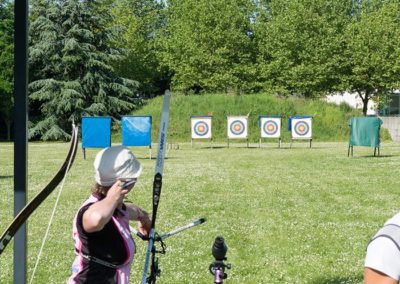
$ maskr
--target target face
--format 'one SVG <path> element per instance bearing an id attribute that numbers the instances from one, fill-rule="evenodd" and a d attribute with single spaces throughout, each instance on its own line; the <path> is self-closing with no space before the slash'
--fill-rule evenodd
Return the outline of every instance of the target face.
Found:
<path id="1" fill-rule="evenodd" d="M 241 135 L 245 130 L 245 126 L 242 121 L 236 120 L 231 123 L 230 128 L 231 133 L 233 133 L 235 135 Z"/>
<path id="2" fill-rule="evenodd" d="M 194 126 L 194 132 L 199 136 L 203 136 L 207 134 L 209 130 L 209 128 L 207 124 L 203 121 L 198 121 Z"/>
<path id="3" fill-rule="evenodd" d="M 192 126 L 192 139 L 211 138 L 211 117 L 203 117 L 201 118 L 192 118 L 191 124 Z"/>
<path id="4" fill-rule="evenodd" d="M 264 138 L 279 138 L 281 134 L 281 119 L 279 118 L 266 117 L 262 117 L 260 118 L 261 124 L 261 137 Z"/>
<path id="5" fill-rule="evenodd" d="M 308 119 L 293 119 L 292 122 L 292 138 L 298 138 L 311 139 L 312 137 L 312 129 L 311 118 L 306 118 Z"/>
<path id="6" fill-rule="evenodd" d="M 231 138 L 247 138 L 247 117 L 241 117 L 243 116 L 239 117 L 228 117 L 228 137 Z"/>

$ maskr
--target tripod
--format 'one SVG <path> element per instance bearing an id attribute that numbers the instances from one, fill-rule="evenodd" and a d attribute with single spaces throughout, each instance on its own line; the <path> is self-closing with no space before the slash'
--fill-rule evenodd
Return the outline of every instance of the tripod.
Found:
<path id="1" fill-rule="evenodd" d="M 214 283 L 217 284 L 222 284 L 224 279 L 225 279 L 229 276 L 225 273 L 225 268 L 227 269 L 231 269 L 231 263 L 225 264 L 223 260 L 227 260 L 226 255 L 226 253 L 228 249 L 224 241 L 224 238 L 220 236 L 217 236 L 213 245 L 212 250 L 212 254 L 216 260 L 209 266 L 209 270 L 212 275 L 214 275 Z"/>
<path id="2" fill-rule="evenodd" d="M 225 265 L 223 261 L 216 261 L 211 264 L 210 265 L 209 270 L 212 275 L 214 275 L 214 283 L 217 284 L 221 284 L 223 283 L 223 279 L 226 279 L 228 275 L 225 272 L 225 268 L 230 269 L 231 269 L 231 265 L 230 263 L 226 264 Z"/>

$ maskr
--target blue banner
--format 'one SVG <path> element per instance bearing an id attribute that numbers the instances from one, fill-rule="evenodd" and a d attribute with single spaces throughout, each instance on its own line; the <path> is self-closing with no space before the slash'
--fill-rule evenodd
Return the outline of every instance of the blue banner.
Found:
<path id="1" fill-rule="evenodd" d="M 111 146 L 111 117 L 82 117 L 82 148 L 105 148 Z"/>
<path id="2" fill-rule="evenodd" d="M 151 146 L 151 140 L 152 120 L 152 116 L 123 116 L 121 121 L 122 123 L 122 145 L 127 146 Z"/>

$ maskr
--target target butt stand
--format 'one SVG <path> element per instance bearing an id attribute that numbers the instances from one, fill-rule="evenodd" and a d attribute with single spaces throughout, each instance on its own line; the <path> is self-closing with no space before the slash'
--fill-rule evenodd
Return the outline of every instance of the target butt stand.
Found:
<path id="1" fill-rule="evenodd" d="M 230 139 L 246 139 L 247 143 L 247 148 L 249 148 L 248 129 L 248 115 L 244 116 L 227 116 L 227 147 L 229 148 L 230 144 L 229 146 Z"/>
<path id="2" fill-rule="evenodd" d="M 290 148 L 292 148 L 292 144 L 294 140 L 308 140 L 309 142 L 309 148 L 313 147 L 312 146 L 312 121 L 313 117 L 311 116 L 290 116 L 289 119 L 288 126 L 288 130 L 291 131 L 291 135 Z"/>
<path id="3" fill-rule="evenodd" d="M 282 115 L 259 115 L 258 119 L 258 123 L 260 130 L 259 148 L 261 148 L 261 143 L 263 138 L 268 139 L 278 139 L 278 148 L 281 148 L 281 137 L 282 119 Z"/>
<path id="4" fill-rule="evenodd" d="M 191 148 L 193 148 L 193 144 L 195 139 L 204 140 L 210 139 L 211 143 L 211 148 L 213 148 L 212 127 L 212 115 L 207 115 L 209 116 L 191 116 Z"/>
<path id="5" fill-rule="evenodd" d="M 294 140 L 309 140 L 309 148 L 312 148 L 312 138 L 303 139 L 295 138 L 291 138 L 290 144 L 290 148 L 292 148 L 292 144 Z"/>

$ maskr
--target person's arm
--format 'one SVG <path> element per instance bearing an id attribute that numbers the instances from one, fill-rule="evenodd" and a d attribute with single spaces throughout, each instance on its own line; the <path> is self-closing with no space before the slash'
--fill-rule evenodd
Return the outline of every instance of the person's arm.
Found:
<path id="1" fill-rule="evenodd" d="M 121 189 L 119 180 L 107 191 L 107 196 L 103 199 L 95 203 L 88 208 L 83 215 L 83 227 L 86 232 L 90 233 L 102 230 L 106 224 L 110 221 L 116 208 L 122 201 L 125 196 L 129 191 L 129 189 Z"/>
<path id="2" fill-rule="evenodd" d="M 144 236 L 148 236 L 149 232 L 151 228 L 151 221 L 147 212 L 135 205 L 128 203 L 130 204 L 125 204 L 129 215 L 129 219 L 135 221 L 139 221 L 139 232 L 143 234 Z"/>
<path id="3" fill-rule="evenodd" d="M 397 284 L 400 282 L 399 281 L 392 278 L 383 273 L 368 267 L 365 267 L 364 272 L 364 284 Z"/>
<path id="4" fill-rule="evenodd" d="M 364 284 L 398 284 L 399 279 L 400 275 L 400 253 L 396 245 L 393 240 L 385 237 L 376 237 L 368 244 L 366 254 L 364 265 Z"/>

